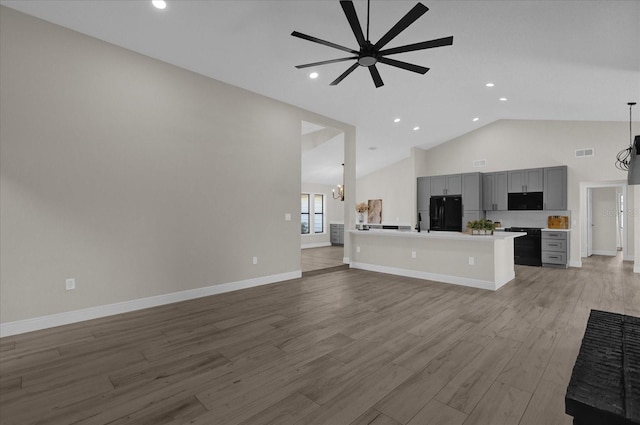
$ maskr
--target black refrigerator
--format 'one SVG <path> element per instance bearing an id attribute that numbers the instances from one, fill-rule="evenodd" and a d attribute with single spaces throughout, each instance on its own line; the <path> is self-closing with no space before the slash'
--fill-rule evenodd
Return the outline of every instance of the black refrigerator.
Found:
<path id="1" fill-rule="evenodd" d="M 461 196 L 432 196 L 430 199 L 430 231 L 456 231 L 460 232 L 462 229 L 462 215 L 463 209 Z"/>

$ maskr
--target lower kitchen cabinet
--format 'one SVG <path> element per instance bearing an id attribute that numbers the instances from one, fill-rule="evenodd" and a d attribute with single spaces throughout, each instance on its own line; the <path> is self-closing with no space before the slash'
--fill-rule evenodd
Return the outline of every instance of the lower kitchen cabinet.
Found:
<path id="1" fill-rule="evenodd" d="M 554 267 L 567 268 L 569 261 L 569 252 L 570 232 L 565 231 L 542 230 L 542 237 L 541 258 L 543 267 Z"/>
<path id="2" fill-rule="evenodd" d="M 330 241 L 331 245 L 344 245 L 344 224 L 330 224 Z"/>

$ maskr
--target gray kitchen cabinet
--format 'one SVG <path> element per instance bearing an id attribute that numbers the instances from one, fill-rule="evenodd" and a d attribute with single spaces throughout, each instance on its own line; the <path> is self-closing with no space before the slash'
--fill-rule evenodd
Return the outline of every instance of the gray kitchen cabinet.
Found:
<path id="1" fill-rule="evenodd" d="M 431 196 L 454 195 L 462 195 L 462 181 L 461 174 L 452 174 L 454 175 L 432 176 L 431 179 Z"/>
<path id="2" fill-rule="evenodd" d="M 417 180 L 417 210 L 420 211 L 429 210 L 429 206 L 431 194 L 431 177 L 419 177 Z"/>
<path id="3" fill-rule="evenodd" d="M 569 261 L 569 249 L 570 235 L 568 231 L 542 230 L 542 244 L 541 251 L 542 267 L 554 267 L 567 268 Z"/>
<path id="4" fill-rule="evenodd" d="M 482 208 L 482 186 L 483 180 L 479 171 L 474 173 L 466 173 L 461 175 L 462 181 L 462 202 L 464 211 L 480 211 Z"/>
<path id="5" fill-rule="evenodd" d="M 342 224 L 330 224 L 330 239 L 331 245 L 344 245 L 344 225 Z"/>
<path id="6" fill-rule="evenodd" d="M 567 210 L 567 166 L 559 166 L 555 167 L 544 168 L 544 180 L 543 203 L 543 208 L 546 210 Z"/>
<path id="7" fill-rule="evenodd" d="M 507 211 L 507 191 L 508 178 L 506 170 L 505 172 L 500 172 L 486 173 L 482 175 L 483 211 Z"/>
<path id="8" fill-rule="evenodd" d="M 508 172 L 508 193 L 535 192 L 542 192 L 544 188 L 543 182 L 544 180 L 544 168 L 538 168 L 534 169 L 514 170 Z"/>

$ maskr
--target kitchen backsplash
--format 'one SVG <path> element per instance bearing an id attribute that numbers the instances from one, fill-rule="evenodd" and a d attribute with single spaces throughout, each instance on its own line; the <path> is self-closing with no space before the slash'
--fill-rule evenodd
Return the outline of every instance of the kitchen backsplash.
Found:
<path id="1" fill-rule="evenodd" d="M 551 215 L 569 216 L 569 222 L 571 228 L 571 211 L 555 211 L 486 211 L 486 219 L 496 222 L 501 222 L 502 227 L 532 227 L 547 228 L 548 217 Z"/>

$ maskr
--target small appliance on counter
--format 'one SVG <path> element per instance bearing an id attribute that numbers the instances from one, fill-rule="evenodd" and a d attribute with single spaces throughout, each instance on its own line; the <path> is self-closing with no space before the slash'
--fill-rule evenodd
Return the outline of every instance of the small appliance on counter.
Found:
<path id="1" fill-rule="evenodd" d="M 550 229 L 568 229 L 569 227 L 569 217 L 567 216 L 548 216 L 548 222 L 547 227 Z"/>

